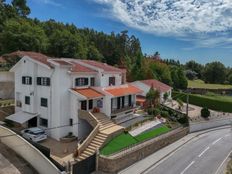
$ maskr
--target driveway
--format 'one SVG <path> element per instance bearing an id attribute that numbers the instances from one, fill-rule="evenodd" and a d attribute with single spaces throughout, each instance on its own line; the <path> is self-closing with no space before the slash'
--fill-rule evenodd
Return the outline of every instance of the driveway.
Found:
<path id="1" fill-rule="evenodd" d="M 14 151 L 10 149 L 6 146 L 4 144 L 0 143 L 0 174 L 38 174 L 38 172 L 34 171 L 36 170 L 32 168 L 29 163 L 28 163 L 14 152 Z"/>

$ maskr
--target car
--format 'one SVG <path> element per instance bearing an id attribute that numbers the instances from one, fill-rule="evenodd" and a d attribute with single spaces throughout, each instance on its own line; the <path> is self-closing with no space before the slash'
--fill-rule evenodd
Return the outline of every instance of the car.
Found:
<path id="1" fill-rule="evenodd" d="M 33 128 L 28 128 L 21 131 L 22 136 L 26 139 L 29 140 L 34 141 L 32 142 L 37 142 L 47 139 L 47 135 L 45 131 L 43 129 L 36 127 L 31 127 Z"/>

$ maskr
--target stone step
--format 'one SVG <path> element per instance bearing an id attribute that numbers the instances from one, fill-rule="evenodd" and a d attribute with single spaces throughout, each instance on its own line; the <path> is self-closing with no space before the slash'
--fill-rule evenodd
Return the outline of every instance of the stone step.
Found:
<path id="1" fill-rule="evenodd" d="M 104 127 L 107 127 L 111 125 L 116 125 L 113 123 L 108 123 L 104 125 L 100 125 L 100 129 Z"/>
<path id="2" fill-rule="evenodd" d="M 81 153 L 80 157 L 83 157 L 85 159 L 89 157 L 90 156 L 84 153 Z"/>
<path id="3" fill-rule="evenodd" d="M 90 156 L 95 153 L 95 151 L 91 151 L 91 152 L 87 150 L 91 150 L 90 149 L 86 149 L 83 153 L 89 155 Z"/>
<path id="4" fill-rule="evenodd" d="M 111 121 L 99 121 L 100 124 L 103 125 L 111 123 L 114 123 Z"/>
<path id="5" fill-rule="evenodd" d="M 99 139 L 95 137 L 92 142 L 104 143 L 103 142 L 105 141 L 100 139 Z"/>
<path id="6" fill-rule="evenodd" d="M 96 149 L 100 147 L 99 146 L 98 144 L 95 144 L 91 142 L 88 147 L 91 147 Z"/>

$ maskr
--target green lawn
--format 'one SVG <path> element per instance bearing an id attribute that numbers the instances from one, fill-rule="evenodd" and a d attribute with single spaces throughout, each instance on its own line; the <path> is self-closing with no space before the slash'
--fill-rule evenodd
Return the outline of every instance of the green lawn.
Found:
<path id="1" fill-rule="evenodd" d="M 213 89 L 228 89 L 232 88 L 232 85 L 216 84 L 206 84 L 204 81 L 200 80 L 188 80 L 188 88 L 198 88 Z"/>
<path id="2" fill-rule="evenodd" d="M 156 129 L 140 134 L 139 135 L 135 137 L 138 141 L 143 141 L 157 136 L 167 132 L 170 131 L 170 127 L 169 129 L 167 126 L 164 126 L 160 127 Z"/>
<path id="3" fill-rule="evenodd" d="M 128 133 L 123 133 L 118 136 L 114 138 L 100 150 L 100 153 L 104 155 L 109 155 L 119 151 L 125 148 L 130 146 L 141 142 L 155 137 L 162 134 L 167 132 L 171 130 L 166 126 L 164 124 L 162 127 L 146 132 L 139 135 L 135 137 L 132 136 Z"/>

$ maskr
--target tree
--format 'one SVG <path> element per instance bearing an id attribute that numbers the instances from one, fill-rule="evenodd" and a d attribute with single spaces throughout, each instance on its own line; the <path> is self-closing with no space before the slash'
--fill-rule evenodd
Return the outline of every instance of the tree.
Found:
<path id="1" fill-rule="evenodd" d="M 173 83 L 173 87 L 176 89 L 186 89 L 188 84 L 187 78 L 186 77 L 184 73 L 184 70 L 180 67 L 172 66 L 171 71 L 171 75 Z"/>
<path id="2" fill-rule="evenodd" d="M 166 101 L 167 100 L 169 96 L 167 92 L 163 95 L 164 101 Z"/>
<path id="3" fill-rule="evenodd" d="M 193 60 L 190 61 L 185 64 L 185 68 L 188 70 L 191 70 L 193 72 L 198 73 L 196 74 L 199 79 L 203 78 L 202 77 L 202 73 L 204 68 L 204 66 L 198 63 Z"/>
<path id="4" fill-rule="evenodd" d="M 103 55 L 98 51 L 96 47 L 92 44 L 92 45 L 89 46 L 87 56 L 88 59 L 93 60 L 102 61 L 103 59 Z"/>
<path id="5" fill-rule="evenodd" d="M 197 73 L 194 71 L 190 70 L 186 70 L 185 72 L 186 76 L 189 80 L 193 80 L 197 78 Z"/>
<path id="6" fill-rule="evenodd" d="M 19 16 L 25 17 L 30 14 L 30 9 L 27 5 L 27 1 L 25 0 L 13 0 L 12 3 L 13 7 L 15 8 L 17 13 L 18 13 Z"/>
<path id="7" fill-rule="evenodd" d="M 228 76 L 228 80 L 231 85 L 232 85 L 232 74 L 231 74 Z"/>
<path id="8" fill-rule="evenodd" d="M 223 84 L 225 82 L 226 78 L 226 69 L 224 65 L 222 63 L 218 62 L 213 62 L 211 63 L 207 63 L 204 70 L 203 74 L 204 78 L 204 81 L 207 83 L 215 83 L 213 84 L 218 83 Z"/>
<path id="9" fill-rule="evenodd" d="M 178 104 L 179 110 L 181 110 L 184 105 L 182 100 L 178 98 L 177 100 L 176 100 Z"/>
<path id="10" fill-rule="evenodd" d="M 201 116 L 204 118 L 208 118 L 210 116 L 210 112 L 207 107 L 205 107 L 201 109 Z"/>
<path id="11" fill-rule="evenodd" d="M 159 103 L 160 96 L 160 92 L 158 90 L 154 90 L 153 86 L 152 86 L 146 95 L 146 99 L 149 103 L 150 107 L 157 106 Z"/>
<path id="12" fill-rule="evenodd" d="M 35 25 L 31 22 L 25 19 L 10 19 L 5 22 L 5 25 L 3 30 L 0 34 L 2 53 L 7 53 L 19 50 L 26 51 L 31 51 L 42 52 L 46 50 L 47 44 L 47 38 L 43 30 L 40 26 Z"/>

